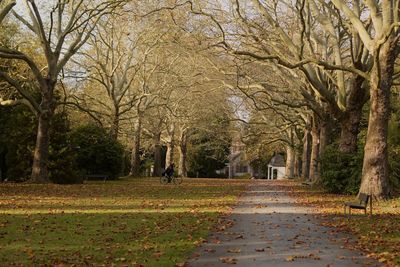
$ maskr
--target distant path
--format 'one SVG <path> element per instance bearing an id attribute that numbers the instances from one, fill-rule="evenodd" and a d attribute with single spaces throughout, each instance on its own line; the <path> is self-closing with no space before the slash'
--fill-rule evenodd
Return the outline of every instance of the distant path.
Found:
<path id="1" fill-rule="evenodd" d="M 294 201 L 287 193 L 289 188 L 284 186 L 285 182 L 255 180 L 249 187 L 247 192 L 241 198 L 239 203 L 230 216 L 226 217 L 226 223 L 234 225 L 224 231 L 218 231 L 212 234 L 207 242 L 197 249 L 193 259 L 189 262 L 189 266 L 197 267 L 220 266 L 229 266 L 236 263 L 232 266 L 256 266 L 269 267 L 302 266 L 307 267 L 316 266 L 320 267 L 335 266 L 380 266 L 379 262 L 362 255 L 357 251 L 352 251 L 344 248 L 344 244 L 348 241 L 348 237 L 337 233 L 332 229 L 318 225 L 318 221 L 312 217 L 312 210 L 298 205 Z"/>

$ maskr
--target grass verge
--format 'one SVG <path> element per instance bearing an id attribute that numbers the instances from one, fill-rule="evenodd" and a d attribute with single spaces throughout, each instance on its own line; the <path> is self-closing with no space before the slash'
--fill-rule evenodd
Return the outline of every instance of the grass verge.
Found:
<path id="1" fill-rule="evenodd" d="M 146 179 L 125 179 L 121 181 L 64 186 L 58 185 L 42 185 L 8 184 L 0 185 L 0 262 L 5 266 L 93 265 L 98 266 L 173 266 L 183 261 L 208 234 L 213 225 L 217 222 L 220 214 L 228 211 L 249 181 L 206 179 L 187 179 L 181 186 L 167 185 L 160 185 L 157 179 Z"/>

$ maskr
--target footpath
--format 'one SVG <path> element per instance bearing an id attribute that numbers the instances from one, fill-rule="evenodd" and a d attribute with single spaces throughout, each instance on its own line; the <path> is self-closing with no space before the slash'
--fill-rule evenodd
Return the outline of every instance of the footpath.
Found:
<path id="1" fill-rule="evenodd" d="M 320 226 L 318 220 L 314 218 L 312 209 L 298 205 L 288 194 L 289 188 L 284 181 L 275 181 L 255 180 L 249 187 L 247 192 L 240 198 L 239 202 L 230 215 L 224 218 L 225 224 L 230 226 L 226 230 L 222 224 L 219 230 L 215 231 L 203 245 L 198 248 L 189 262 L 189 266 L 198 267 L 223 266 L 280 267 L 293 266 L 306 267 L 321 266 L 325 267 L 340 266 L 382 266 L 375 260 L 367 257 L 358 251 L 347 249 L 346 244 L 353 242 L 349 236 L 326 227 Z"/>

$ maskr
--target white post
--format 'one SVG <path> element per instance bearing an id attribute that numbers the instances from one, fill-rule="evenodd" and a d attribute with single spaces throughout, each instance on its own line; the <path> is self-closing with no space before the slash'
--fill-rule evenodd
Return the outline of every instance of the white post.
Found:
<path id="1" fill-rule="evenodd" d="M 267 179 L 269 180 L 270 179 L 269 174 L 270 176 L 270 168 L 268 164 L 267 173 Z"/>

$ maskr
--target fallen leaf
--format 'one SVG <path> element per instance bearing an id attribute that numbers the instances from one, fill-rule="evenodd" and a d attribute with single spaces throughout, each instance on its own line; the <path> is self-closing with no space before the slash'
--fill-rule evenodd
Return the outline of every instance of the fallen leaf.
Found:
<path id="1" fill-rule="evenodd" d="M 295 259 L 295 257 L 293 256 L 289 256 L 284 260 L 289 261 L 294 261 Z"/>
<path id="2" fill-rule="evenodd" d="M 226 257 L 222 257 L 218 259 L 223 263 L 230 264 L 237 264 L 237 259 L 233 258 Z"/>

